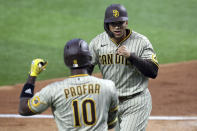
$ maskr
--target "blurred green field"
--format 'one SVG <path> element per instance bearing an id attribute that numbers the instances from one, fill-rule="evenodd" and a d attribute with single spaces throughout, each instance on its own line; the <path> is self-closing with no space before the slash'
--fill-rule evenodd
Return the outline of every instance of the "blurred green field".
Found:
<path id="1" fill-rule="evenodd" d="M 40 57 L 48 60 L 49 64 L 46 71 L 40 75 L 39 80 L 68 76 L 69 72 L 63 62 L 63 48 L 66 42 L 67 41 L 74 38 L 82 38 L 88 42 L 98 34 L 104 31 L 103 26 L 104 13 L 107 6 L 113 3 L 119 3 L 124 5 L 127 9 L 129 17 L 129 26 L 130 28 L 147 36 L 153 45 L 157 55 L 160 64 L 193 60 L 197 59 L 197 17 L 196 0 L 148 0 L 150 1 L 142 0 L 93 0 L 46 0 L 33 0 L 29 1 L 25 0 L 0 0 L 0 85 L 16 84 L 25 82 L 26 80 L 32 59 Z M 98 68 L 95 72 L 99 72 Z"/>

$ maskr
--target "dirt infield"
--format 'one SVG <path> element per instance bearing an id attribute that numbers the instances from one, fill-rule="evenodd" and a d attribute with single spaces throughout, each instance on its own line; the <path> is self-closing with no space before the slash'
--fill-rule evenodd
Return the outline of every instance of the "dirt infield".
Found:
<path id="1" fill-rule="evenodd" d="M 153 101 L 153 108 L 151 116 L 178 116 L 182 117 L 186 116 L 188 117 L 197 116 L 197 61 L 189 61 L 191 62 L 186 62 L 174 64 L 168 64 L 160 66 L 159 73 L 157 79 L 153 80 L 151 79 L 149 84 L 149 88 L 151 92 Z M 32 119 L 26 118 L 4 118 L 0 117 L 0 131 L 19 131 L 23 130 L 28 131 L 35 131 L 33 130 L 42 131 L 52 131 L 57 130 L 55 123 L 53 119 L 36 119 L 30 118 Z M 22 88 L 23 84 L 16 84 L 18 85 L 0 87 L 0 114 L 17 114 L 19 99 L 20 92 Z M 148 124 L 147 131 L 197 131 L 197 119 L 193 120 L 150 120 Z M 61 79 L 56 79 L 37 82 L 35 91 L 40 90 L 44 86 L 48 84 L 57 80 L 61 80 L 64 78 L 59 78 Z M 50 109 L 43 113 L 46 114 L 51 114 Z M 98 73 L 96 76 L 100 76 Z"/>

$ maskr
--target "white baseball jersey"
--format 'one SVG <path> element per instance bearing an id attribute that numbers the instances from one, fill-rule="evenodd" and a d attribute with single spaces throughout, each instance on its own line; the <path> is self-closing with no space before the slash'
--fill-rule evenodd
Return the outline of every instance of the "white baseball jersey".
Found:
<path id="1" fill-rule="evenodd" d="M 82 130 L 86 131 L 89 130 L 100 131 L 104 131 L 108 130 L 108 126 L 112 125 L 112 124 L 116 123 L 117 119 L 116 113 L 118 106 L 118 98 L 115 87 L 113 81 L 100 79 L 92 76 L 88 76 L 87 74 L 81 74 L 79 75 L 73 76 L 69 78 L 62 81 L 53 83 L 49 85 L 44 88 L 39 92 L 38 92 L 29 100 L 28 105 L 32 112 L 40 113 L 47 109 L 48 107 L 52 107 L 52 112 L 58 128 L 61 131 L 77 131 Z"/>
<path id="2" fill-rule="evenodd" d="M 94 38 L 90 43 L 89 47 L 93 58 L 92 63 L 94 65 L 98 64 L 104 79 L 108 79 L 114 81 L 117 89 L 118 91 L 119 96 L 126 96 L 134 94 L 138 92 L 140 92 L 146 89 L 148 85 L 148 78 L 143 75 L 134 65 L 123 56 L 118 55 L 116 52 L 118 47 L 122 45 L 126 46 L 130 52 L 134 53 L 135 55 L 144 59 L 150 59 L 157 65 L 159 64 L 158 63 L 156 59 L 156 55 L 150 42 L 146 37 L 134 31 L 130 32 L 125 39 L 120 42 L 120 44 L 115 43 L 108 35 L 106 32 L 104 32 Z"/>

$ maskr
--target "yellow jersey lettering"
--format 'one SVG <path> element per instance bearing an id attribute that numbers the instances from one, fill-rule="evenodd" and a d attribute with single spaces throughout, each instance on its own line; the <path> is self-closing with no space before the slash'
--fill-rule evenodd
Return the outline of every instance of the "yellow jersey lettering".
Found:
<path id="1" fill-rule="evenodd" d="M 107 59 L 106 56 L 107 55 L 102 55 L 102 58 L 103 64 L 107 64 L 107 60 L 105 59 Z"/>
<path id="2" fill-rule="evenodd" d="M 86 90 L 86 85 L 83 85 L 83 94 L 85 94 L 87 89 Z"/>
<path id="3" fill-rule="evenodd" d="M 103 63 L 103 61 L 101 56 L 99 56 L 99 61 L 102 65 Z"/>
<path id="4" fill-rule="evenodd" d="M 64 91 L 66 98 L 68 98 L 69 92 L 69 90 L 68 89 L 64 89 Z"/>
<path id="5" fill-rule="evenodd" d="M 94 92 L 93 88 L 93 84 L 89 84 L 88 87 L 88 92 L 89 94 L 93 94 L 94 93 L 93 90 Z"/>
<path id="6" fill-rule="evenodd" d="M 95 93 L 98 94 L 100 93 L 100 85 L 99 84 L 95 84 Z"/>
<path id="7" fill-rule="evenodd" d="M 115 60 L 116 64 L 119 64 L 120 62 L 120 55 L 116 54 L 115 56 Z"/>
<path id="8" fill-rule="evenodd" d="M 121 54 L 120 59 L 121 64 L 124 64 L 124 60 L 125 56 L 124 58 Z"/>
<path id="9" fill-rule="evenodd" d="M 107 54 L 108 64 L 113 64 L 113 54 Z"/>
<path id="10" fill-rule="evenodd" d="M 87 84 L 89 85 L 84 85 L 80 86 L 72 87 L 65 89 L 64 90 L 65 95 L 66 99 L 68 99 L 70 95 L 71 97 L 80 96 L 86 94 L 99 94 L 100 92 L 100 84 Z"/>
<path id="11" fill-rule="evenodd" d="M 78 95 L 82 95 L 82 90 L 81 86 L 77 86 L 77 93 Z"/>
<path id="12" fill-rule="evenodd" d="M 73 87 L 70 88 L 70 89 L 72 97 L 76 96 L 75 88 Z"/>

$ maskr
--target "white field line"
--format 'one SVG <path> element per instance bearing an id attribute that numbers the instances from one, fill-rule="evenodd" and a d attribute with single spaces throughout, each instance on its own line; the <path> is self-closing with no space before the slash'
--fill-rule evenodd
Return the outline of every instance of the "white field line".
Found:
<path id="1" fill-rule="evenodd" d="M 149 120 L 197 120 L 197 116 L 151 116 L 150 115 Z M 48 118 L 50 119 L 54 117 L 51 115 L 41 115 L 27 116 L 23 116 L 16 114 L 0 114 L 0 118 L 42 118 L 40 119 L 44 118 Z"/>
<path id="2" fill-rule="evenodd" d="M 0 118 L 53 118 L 53 116 L 51 115 L 40 115 L 26 116 L 22 116 L 18 114 L 0 114 Z"/>
<path id="3" fill-rule="evenodd" d="M 149 120 L 197 120 L 197 116 L 151 116 L 150 115 Z"/>

